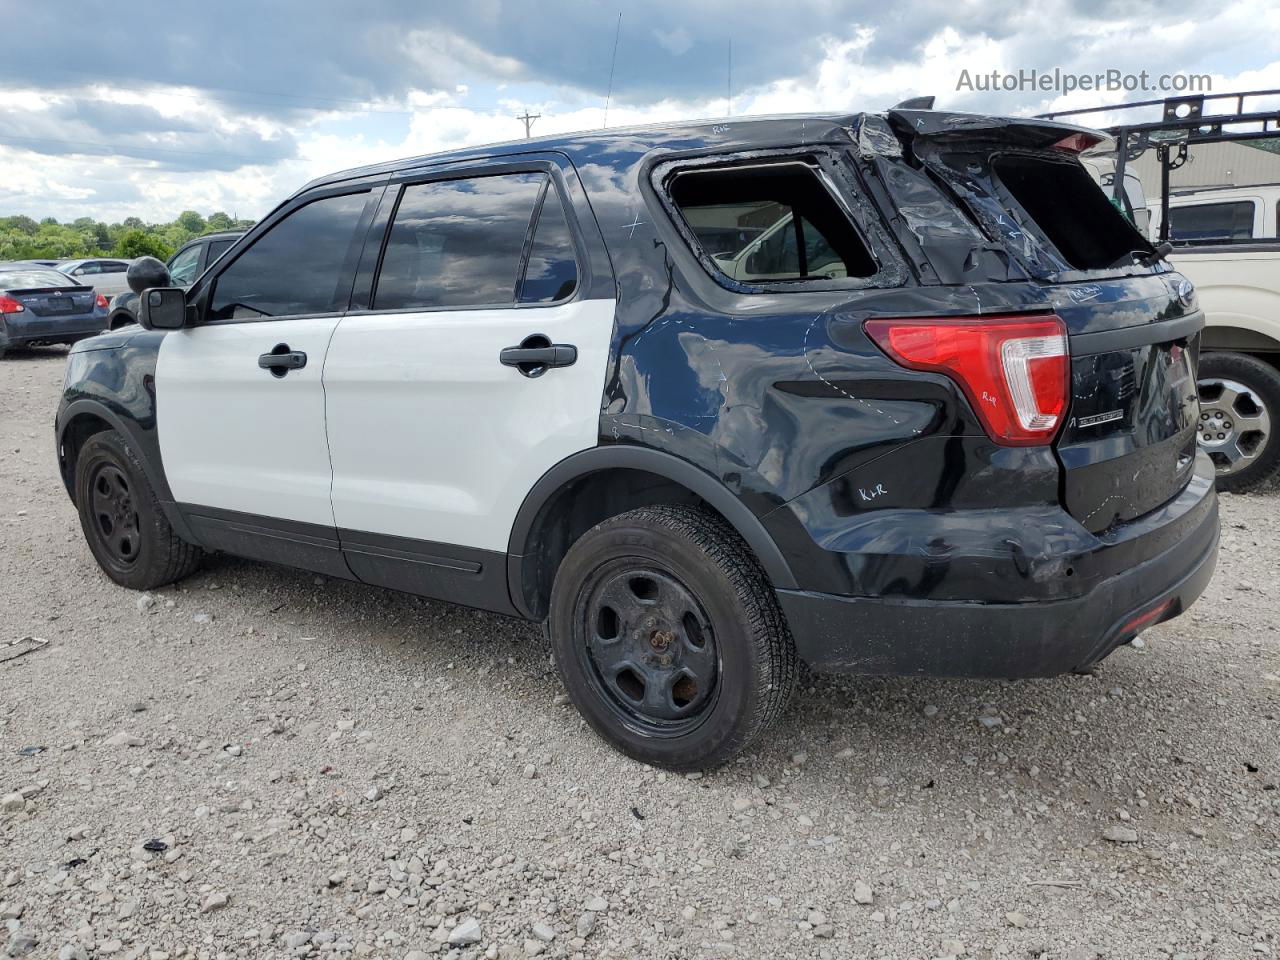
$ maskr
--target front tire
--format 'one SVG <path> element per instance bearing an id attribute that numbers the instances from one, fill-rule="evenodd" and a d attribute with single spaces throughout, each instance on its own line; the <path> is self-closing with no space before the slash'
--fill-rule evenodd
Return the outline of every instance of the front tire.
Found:
<path id="1" fill-rule="evenodd" d="M 199 548 L 180 539 L 172 529 L 145 474 L 137 454 L 122 434 L 113 430 L 93 434 L 83 445 L 76 460 L 75 481 L 76 502 L 83 531 L 92 553 L 105 573 L 117 584 L 137 590 L 153 589 L 186 577 L 198 566 L 202 553 Z"/>
<path id="2" fill-rule="evenodd" d="M 600 523 L 574 543 L 556 573 L 547 625 L 558 670 L 570 697 L 591 727 L 610 744 L 638 761 L 678 771 L 704 769 L 722 764 L 757 738 L 783 712 L 795 683 L 797 660 L 794 645 L 773 589 L 745 542 L 721 518 L 705 510 L 686 506 L 663 505 L 636 509 Z"/>
<path id="3" fill-rule="evenodd" d="M 1263 487 L 1275 478 L 1280 471 L 1280 373 L 1272 366 L 1252 356 L 1228 352 L 1208 352 L 1201 355 L 1198 374 L 1198 387 L 1201 411 L 1198 426 L 1199 445 L 1215 462 L 1218 489 L 1235 493 L 1249 492 Z"/>

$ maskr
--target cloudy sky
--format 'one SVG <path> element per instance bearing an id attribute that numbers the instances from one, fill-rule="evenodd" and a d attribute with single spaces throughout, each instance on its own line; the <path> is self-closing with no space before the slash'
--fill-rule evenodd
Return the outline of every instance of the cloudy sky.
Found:
<path id="1" fill-rule="evenodd" d="M 359 4 L 318 0 L 230 0 L 48 3 L 0 0 L 7 42 L 0 58 L 0 214 L 168 221 L 185 208 L 257 218 L 312 176 L 349 166 L 523 136 L 518 112 L 541 113 L 533 132 L 547 134 L 602 126 L 619 11 L 622 15 L 607 124 L 778 112 L 880 110 L 909 95 L 932 94 L 947 108 L 1016 113 L 1160 95 L 957 91 L 959 75 L 1024 69 L 1210 74 L 1215 91 L 1280 87 L 1280 5 L 1271 0 L 1057 0 L 1029 5 L 1023 0 L 898 0 L 892 4 L 835 0 L 618 0 L 605 4 L 559 0 L 364 0 Z"/>

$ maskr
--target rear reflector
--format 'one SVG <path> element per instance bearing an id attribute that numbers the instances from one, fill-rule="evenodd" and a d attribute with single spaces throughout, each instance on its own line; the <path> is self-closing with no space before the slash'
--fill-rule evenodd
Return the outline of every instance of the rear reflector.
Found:
<path id="1" fill-rule="evenodd" d="M 8 296 L 0 296 L 0 314 L 11 314 L 25 311 L 24 305 L 18 301 Z"/>
<path id="2" fill-rule="evenodd" d="M 1174 603 L 1175 598 L 1171 597 L 1152 609 L 1134 617 L 1121 626 L 1117 633 L 1121 636 L 1137 633 L 1159 621 L 1164 614 L 1168 612 Z"/>
<path id="3" fill-rule="evenodd" d="M 1068 403 L 1069 361 L 1065 324 L 1054 315 L 932 319 L 874 319 L 866 321 L 867 334 L 896 362 L 908 368 L 945 374 L 958 384 L 965 393 L 991 439 L 1003 445 L 1017 446 L 1050 444 L 1060 425 Z"/>

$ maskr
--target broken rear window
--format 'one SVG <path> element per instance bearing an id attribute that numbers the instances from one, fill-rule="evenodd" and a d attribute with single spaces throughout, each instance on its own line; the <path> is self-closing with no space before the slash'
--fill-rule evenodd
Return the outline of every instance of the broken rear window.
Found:
<path id="1" fill-rule="evenodd" d="M 680 172 L 669 185 L 671 199 L 705 253 L 723 274 L 742 283 L 765 283 L 872 276 L 878 271 L 876 262 L 849 219 L 809 165 L 800 161 Z"/>
<path id="2" fill-rule="evenodd" d="M 1132 252 L 1150 250 L 1149 245 L 1117 209 L 1079 163 L 1024 155 L 1007 155 L 993 158 L 992 166 L 998 179 L 1070 266 L 1078 270 L 1095 270 L 1128 264 L 1127 255 Z"/>

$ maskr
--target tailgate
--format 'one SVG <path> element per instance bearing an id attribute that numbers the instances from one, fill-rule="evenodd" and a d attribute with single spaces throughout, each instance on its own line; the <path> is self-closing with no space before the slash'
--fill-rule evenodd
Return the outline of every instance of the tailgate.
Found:
<path id="1" fill-rule="evenodd" d="M 1195 371 L 1203 316 L 1179 297 L 1181 279 L 1177 274 L 1097 283 L 1062 285 L 1054 289 L 1055 310 L 1068 326 L 1071 363 L 1071 395 L 1067 418 L 1056 446 L 1064 472 L 1062 497 L 1065 508 L 1090 531 L 1097 532 L 1143 515 L 1174 498 L 1191 479 L 1196 451 L 1198 404 Z"/>
<path id="2" fill-rule="evenodd" d="M 1055 448 L 1062 467 L 1061 503 L 1088 530 L 1098 532 L 1148 513 L 1175 497 L 1190 480 L 1194 469 L 1198 407 L 1195 373 L 1203 317 L 1196 308 L 1190 284 L 1156 257 L 1149 243 L 1116 208 L 1079 162 L 1078 151 L 1106 135 L 1055 122 L 959 115 L 933 111 L 894 111 L 889 115 L 904 143 L 934 175 L 946 182 L 982 230 L 1025 274 L 1012 282 L 1030 282 L 1037 298 L 1043 294 L 1067 326 L 1071 364 L 1070 402 Z"/>

